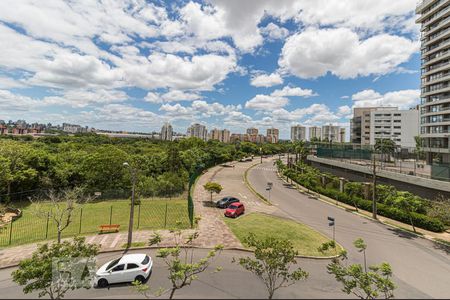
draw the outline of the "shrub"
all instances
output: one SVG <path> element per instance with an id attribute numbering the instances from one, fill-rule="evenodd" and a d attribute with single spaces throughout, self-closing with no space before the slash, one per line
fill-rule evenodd
<path id="1" fill-rule="evenodd" d="M 286 169 L 283 173 L 297 183 L 313 191 L 349 205 L 356 206 L 360 209 L 368 211 L 372 211 L 372 200 L 367 200 L 362 198 L 362 184 L 357 182 L 351 182 L 346 185 L 346 193 L 342 193 L 336 189 L 329 187 L 325 188 L 318 184 L 312 184 L 315 180 L 308 180 L 318 175 L 317 170 L 308 166 L 301 165 L 305 173 L 299 174 L 295 171 L 291 169 Z M 396 220 L 407 224 L 410 223 L 409 215 L 403 211 L 389 205 L 394 198 L 401 195 L 414 197 L 418 200 L 420 199 L 425 204 L 424 200 L 408 192 L 401 192 L 384 185 L 381 185 L 376 188 L 381 187 L 381 195 L 386 196 L 385 200 L 387 204 L 378 202 L 377 207 L 377 213 L 382 216 Z M 414 225 L 421 228 L 435 232 L 442 232 L 446 229 L 443 222 L 436 218 L 428 216 L 418 212 L 412 212 L 411 215 Z M 420 212 L 425 210 L 421 207 Z"/>

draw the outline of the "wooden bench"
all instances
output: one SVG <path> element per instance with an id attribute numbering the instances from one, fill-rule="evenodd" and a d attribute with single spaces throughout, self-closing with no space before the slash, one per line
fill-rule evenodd
<path id="1" fill-rule="evenodd" d="M 100 225 L 99 228 L 100 233 L 111 232 L 118 232 L 120 228 L 120 224 L 103 224 L 105 225 Z"/>

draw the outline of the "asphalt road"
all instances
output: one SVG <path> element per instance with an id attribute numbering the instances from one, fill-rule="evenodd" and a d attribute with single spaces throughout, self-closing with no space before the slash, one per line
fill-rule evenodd
<path id="1" fill-rule="evenodd" d="M 277 176 L 275 170 L 270 170 L 274 163 L 267 159 L 263 164 L 252 169 L 248 174 L 248 178 L 253 187 L 260 193 L 267 196 L 266 186 L 268 182 L 273 182 L 273 187 L 271 191 L 271 202 L 279 208 L 282 214 L 312 227 L 330 237 L 332 233 L 327 221 L 328 216 L 334 217 L 336 221 L 336 240 L 349 251 L 350 262 L 362 262 L 362 255 L 355 250 L 352 244 L 355 239 L 359 237 L 363 238 L 368 246 L 367 255 L 369 264 L 378 264 L 384 261 L 389 262 L 393 268 L 394 280 L 398 287 L 395 293 L 396 298 L 450 298 L 450 256 L 448 252 L 432 242 L 401 231 L 341 209 L 334 206 L 309 197 L 283 183 Z"/>
<path id="2" fill-rule="evenodd" d="M 190 286 L 176 292 L 175 298 L 187 298 L 192 299 L 207 298 L 267 298 L 265 287 L 254 275 L 242 269 L 239 265 L 231 263 L 233 257 L 245 256 L 249 254 L 239 251 L 223 251 L 206 272 L 199 275 L 199 279 Z M 285 289 L 281 289 L 275 294 L 275 298 L 346 298 L 347 295 L 342 293 L 333 278 L 324 271 L 328 260 L 309 260 L 303 259 L 298 263 L 305 269 L 309 271 L 310 275 L 308 280 Z M 103 289 L 95 288 L 87 290 L 78 290 L 68 292 L 65 298 L 124 299 L 129 298 L 144 298 L 137 294 L 129 284 L 117 284 Z M 24 295 L 21 288 L 11 281 L 10 274 L 15 268 L 0 270 L 0 298 L 4 299 L 19 298 L 37 298 L 37 294 Z M 147 284 L 156 289 L 160 287 L 169 287 L 169 282 L 167 278 L 168 272 L 160 259 L 155 258 L 155 250 L 139 250 L 130 252 L 148 253 L 154 260 L 154 268 L 151 276 Z M 120 253 L 99 254 L 97 261 L 100 265 L 121 255 Z M 206 250 L 199 249 L 195 252 L 198 257 L 206 255 Z M 216 266 L 223 267 L 222 271 L 214 273 Z M 167 293 L 159 298 L 168 298 Z"/>

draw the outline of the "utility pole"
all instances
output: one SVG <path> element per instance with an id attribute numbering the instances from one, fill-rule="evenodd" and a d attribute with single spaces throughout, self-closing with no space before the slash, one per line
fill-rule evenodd
<path id="1" fill-rule="evenodd" d="M 260 154 L 261 158 L 260 156 L 261 161 L 260 161 L 262 165 L 263 161 L 262 152 L 262 147 L 260 147 Z"/>
<path id="2" fill-rule="evenodd" d="M 376 193 L 376 157 L 374 152 L 373 155 L 373 174 L 372 172 L 373 177 L 372 198 L 372 215 L 373 219 L 377 219 L 377 212 Z"/>
<path id="3" fill-rule="evenodd" d="M 129 163 L 126 162 L 122 164 L 130 168 L 131 179 L 132 181 L 132 188 L 131 203 L 130 212 L 129 225 L 128 232 L 127 245 L 127 249 L 131 247 L 132 241 L 133 228 L 134 220 L 134 213 L 135 195 L 136 175 L 136 169 L 132 168 L 129 164 Z"/>

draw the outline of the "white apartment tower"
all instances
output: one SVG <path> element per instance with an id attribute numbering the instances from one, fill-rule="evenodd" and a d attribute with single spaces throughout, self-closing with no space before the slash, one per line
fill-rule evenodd
<path id="1" fill-rule="evenodd" d="M 299 141 L 305 141 L 306 139 L 306 127 L 300 125 L 296 125 L 291 127 L 291 140 L 292 142 Z"/>
<path id="2" fill-rule="evenodd" d="M 432 163 L 433 157 L 438 159 L 442 163 L 450 163 L 450 61 L 450 0 L 424 0 L 419 2 L 416 8 L 416 12 L 418 15 L 416 22 L 421 24 L 421 53 L 422 57 L 421 74 L 421 94 L 420 117 L 420 135 L 424 140 L 424 150 L 427 155 L 427 162 Z"/>
<path id="3" fill-rule="evenodd" d="M 196 137 L 206 141 L 208 136 L 206 126 L 196 123 L 190 126 L 187 131 L 187 137 Z"/>
<path id="4" fill-rule="evenodd" d="M 162 126 L 161 133 L 161 140 L 172 141 L 173 135 L 173 129 L 171 124 L 167 122 Z"/>
<path id="5" fill-rule="evenodd" d="M 321 128 L 317 126 L 311 126 L 313 127 L 309 127 L 309 140 L 315 139 L 320 140 L 321 138 Z"/>
<path id="6" fill-rule="evenodd" d="M 334 126 L 330 124 L 331 125 L 326 125 L 322 126 L 322 141 L 337 142 L 341 142 L 340 139 L 340 127 L 338 126 Z"/>

